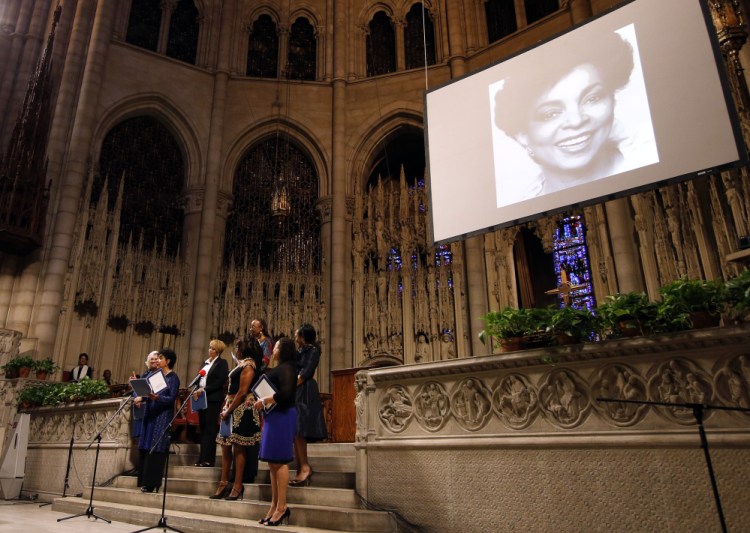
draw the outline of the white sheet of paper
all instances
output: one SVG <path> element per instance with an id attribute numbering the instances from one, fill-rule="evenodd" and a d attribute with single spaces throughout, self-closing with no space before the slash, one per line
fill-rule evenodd
<path id="1" fill-rule="evenodd" d="M 167 384 L 163 372 L 159 371 L 160 372 L 155 372 L 148 377 L 147 379 L 153 393 L 157 394 L 161 391 L 167 388 Z"/>

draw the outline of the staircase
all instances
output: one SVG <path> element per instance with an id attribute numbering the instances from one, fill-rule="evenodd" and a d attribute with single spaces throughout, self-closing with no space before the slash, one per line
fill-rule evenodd
<path id="1" fill-rule="evenodd" d="M 389 512 L 364 510 L 355 492 L 355 463 L 353 444 L 323 444 L 308 445 L 309 459 L 314 472 L 312 484 L 306 487 L 289 487 L 287 500 L 291 511 L 290 525 L 274 528 L 280 531 L 322 532 L 399 532 L 396 520 Z M 186 532 L 245 532 L 248 528 L 268 531 L 266 526 L 258 524 L 258 520 L 264 517 L 271 499 L 270 475 L 267 463 L 259 462 L 259 473 L 255 483 L 245 485 L 244 499 L 240 501 L 212 500 L 208 498 L 216 489 L 220 475 L 221 458 L 217 457 L 217 466 L 213 468 L 192 467 L 198 456 L 198 445 L 180 444 L 178 453 L 170 455 L 168 489 L 165 514 L 168 525 Z M 101 517 L 145 527 L 155 525 L 160 522 L 163 493 L 142 493 L 136 485 L 136 478 L 132 476 L 117 476 L 109 486 L 94 488 L 94 512 Z M 53 510 L 70 514 L 85 513 L 89 504 L 90 493 L 86 492 L 83 498 L 67 497 L 54 500 Z"/>

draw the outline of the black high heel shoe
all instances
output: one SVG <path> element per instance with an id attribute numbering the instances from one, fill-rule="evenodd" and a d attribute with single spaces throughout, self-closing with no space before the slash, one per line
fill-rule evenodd
<path id="1" fill-rule="evenodd" d="M 219 485 L 215 494 L 208 497 L 211 499 L 221 499 L 227 496 L 231 490 L 228 486 L 228 482 L 224 481 L 219 483 Z"/>
<path id="2" fill-rule="evenodd" d="M 238 500 L 239 499 L 243 499 L 244 495 L 244 484 L 240 489 L 240 490 L 236 492 L 233 488 L 230 494 L 224 498 L 225 500 L 234 501 Z"/>
<path id="3" fill-rule="evenodd" d="M 314 473 L 312 469 L 311 468 L 310 472 L 306 478 L 301 480 L 293 480 L 289 481 L 289 485 L 292 486 L 296 487 L 303 486 L 308 486 L 311 484 L 311 480 L 312 476 Z"/>
<path id="4" fill-rule="evenodd" d="M 279 519 L 275 521 L 268 520 L 265 525 L 274 527 L 281 525 L 285 521 L 287 526 L 289 523 L 291 512 L 288 506 L 285 511 Z"/>

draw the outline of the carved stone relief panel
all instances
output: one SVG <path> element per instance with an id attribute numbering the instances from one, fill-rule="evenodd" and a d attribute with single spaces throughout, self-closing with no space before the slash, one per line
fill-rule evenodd
<path id="1" fill-rule="evenodd" d="M 679 404 L 692 403 L 709 403 L 713 396 L 712 380 L 693 362 L 683 358 L 674 358 L 658 365 L 653 371 L 648 383 L 648 388 L 650 399 L 655 401 Z M 691 407 L 657 407 L 656 412 L 670 420 L 682 424 L 693 424 L 695 421 Z M 706 419 L 711 416 L 711 411 L 707 411 Z"/>
<path id="2" fill-rule="evenodd" d="M 413 403 L 409 394 L 405 388 L 399 385 L 396 385 L 389 388 L 382 397 L 378 409 L 378 415 L 383 425 L 390 431 L 396 433 L 403 431 L 410 423 L 413 413 Z"/>
<path id="3" fill-rule="evenodd" d="M 488 421 L 491 415 L 492 410 L 491 391 L 487 389 L 481 380 L 474 378 L 466 378 L 455 385 L 451 399 L 451 410 L 458 423 L 465 429 L 472 431 L 480 430 Z"/>
<path id="4" fill-rule="evenodd" d="M 592 378 L 591 391 L 593 397 L 623 400 L 638 401 L 646 400 L 646 394 L 647 386 L 645 381 L 632 367 L 622 364 L 611 364 L 599 369 Z M 601 417 L 606 421 L 620 427 L 626 427 L 634 425 L 642 419 L 648 410 L 648 406 L 627 403 L 594 401 L 593 405 Z"/>
<path id="5" fill-rule="evenodd" d="M 522 429 L 530 425 L 537 416 L 539 407 L 538 393 L 535 387 L 521 374 L 510 374 L 500 379 L 495 385 L 492 400 L 492 404 L 495 412 L 503 424 L 510 429 Z"/>
<path id="6" fill-rule="evenodd" d="M 415 407 L 415 416 L 421 427 L 428 431 L 433 432 L 438 431 L 444 426 L 450 415 L 450 399 L 443 385 L 437 382 L 431 381 L 423 384 L 419 389 L 416 396 Z"/>
<path id="7" fill-rule="evenodd" d="M 723 402 L 729 406 L 742 408 L 746 409 L 750 408 L 750 355 L 744 354 L 731 359 L 726 365 L 719 369 L 714 378 L 714 385 L 716 394 Z M 740 412 L 739 414 L 750 417 L 750 413 L 744 413 Z"/>
<path id="8" fill-rule="evenodd" d="M 550 423 L 562 428 L 571 428 L 580 424 L 587 418 L 590 408 L 590 400 L 586 383 L 573 371 L 568 369 L 558 369 L 550 372 L 544 377 L 539 388 L 540 404 Z"/>

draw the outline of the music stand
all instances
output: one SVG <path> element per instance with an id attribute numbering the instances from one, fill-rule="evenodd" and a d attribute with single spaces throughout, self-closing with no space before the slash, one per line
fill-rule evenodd
<path id="1" fill-rule="evenodd" d="M 169 452 L 170 442 L 167 448 L 167 455 L 165 465 L 164 474 L 163 493 L 161 515 L 159 521 L 156 525 L 146 528 L 138 530 L 132 533 L 140 533 L 154 529 L 162 528 L 165 532 L 168 529 L 177 533 L 184 533 L 184 532 L 167 524 L 167 518 L 165 515 L 169 462 Z M 185 399 L 177 410 L 169 423 L 159 437 L 154 443 L 148 453 L 152 454 L 156 447 L 166 435 L 168 439 L 171 439 L 171 430 L 173 422 L 182 411 L 199 384 L 196 382 L 189 392 Z"/>
<path id="2" fill-rule="evenodd" d="M 706 462 L 722 532 L 727 533 L 727 528 L 717 484 L 709 452 L 708 443 L 703 423 L 704 413 L 707 409 L 734 411 L 746 412 L 750 412 L 750 409 L 737 407 L 731 407 L 687 402 L 683 403 L 661 402 L 604 398 L 598 397 L 595 401 L 618 403 L 624 403 L 672 407 L 679 407 L 691 409 L 699 430 L 700 439 Z"/>
<path id="3" fill-rule="evenodd" d="M 130 396 L 122 403 L 115 412 L 105 423 L 85 449 L 86 452 L 92 445 L 95 440 L 97 442 L 95 460 L 91 485 L 89 505 L 85 512 L 58 519 L 57 522 L 82 516 L 86 516 L 88 518 L 94 517 L 95 519 L 100 519 L 108 523 L 111 523 L 111 521 L 95 514 L 93 504 L 93 499 L 100 448 L 101 441 L 103 432 L 116 417 L 121 413 L 125 406 L 129 404 L 134 397 Z"/>

